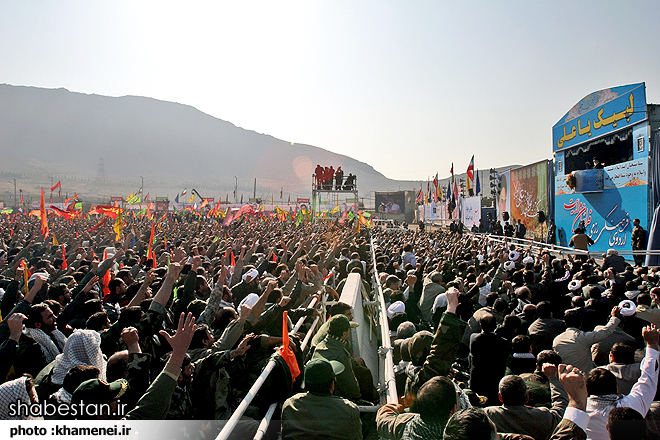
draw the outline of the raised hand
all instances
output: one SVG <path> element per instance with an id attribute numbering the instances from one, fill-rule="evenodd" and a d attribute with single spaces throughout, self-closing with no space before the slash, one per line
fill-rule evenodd
<path id="1" fill-rule="evenodd" d="M 582 410 L 585 411 L 587 403 L 588 393 L 586 385 L 586 379 L 583 373 L 577 368 L 571 365 L 561 364 L 558 367 L 559 379 L 569 396 L 569 405 Z"/>
<path id="2" fill-rule="evenodd" d="M 642 335 L 647 344 L 648 347 L 658 350 L 660 341 L 660 333 L 655 325 L 650 325 L 645 327 L 642 331 Z"/>

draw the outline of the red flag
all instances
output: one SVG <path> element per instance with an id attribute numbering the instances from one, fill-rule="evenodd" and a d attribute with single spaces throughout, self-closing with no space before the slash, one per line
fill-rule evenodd
<path id="1" fill-rule="evenodd" d="M 474 155 L 473 155 L 467 169 L 467 176 L 468 180 L 470 180 L 474 181 Z M 468 190 L 469 188 L 469 183 L 468 185 Z"/>
<path id="2" fill-rule="evenodd" d="M 231 266 L 235 267 L 236 265 L 235 256 L 233 250 L 231 253 Z"/>
<path id="3" fill-rule="evenodd" d="M 102 279 L 102 291 L 104 295 L 104 301 L 105 301 L 110 293 L 109 287 L 108 287 L 110 280 L 111 282 L 111 277 L 110 270 L 107 270 Z M 107 252 L 108 251 L 104 250 L 103 255 L 103 261 L 104 261 L 108 258 L 107 256 Z"/>
<path id="4" fill-rule="evenodd" d="M 151 229 L 150 238 L 149 238 L 147 254 L 147 258 L 150 258 L 151 256 L 152 250 L 152 246 L 154 241 L 155 233 L 155 223 L 153 223 Z"/>
<path id="5" fill-rule="evenodd" d="M 63 243 L 62 245 L 62 257 L 63 261 L 62 266 L 62 270 L 67 270 L 68 268 L 66 257 L 65 245 Z"/>
<path id="6" fill-rule="evenodd" d="M 277 263 L 278 259 L 277 261 L 277 255 L 274 251 L 273 254 L 273 256 L 272 261 L 276 263 Z"/>
<path id="7" fill-rule="evenodd" d="M 58 181 L 54 186 L 50 188 L 50 190 L 52 193 L 55 189 L 60 188 L 61 188 L 61 181 Z"/>
<path id="8" fill-rule="evenodd" d="M 108 218 L 109 217 L 104 217 L 102 220 L 97 223 L 94 227 L 89 230 L 90 233 L 95 231 L 105 224 L 107 222 Z"/>
<path id="9" fill-rule="evenodd" d="M 300 371 L 297 360 L 293 352 L 290 347 L 289 335 L 288 330 L 288 312 L 284 310 L 283 315 L 282 340 L 282 345 L 279 349 L 279 353 L 285 361 L 288 366 L 290 370 L 293 382 L 295 382 L 295 379 L 300 375 Z"/>
<path id="10" fill-rule="evenodd" d="M 40 211 L 41 221 L 41 231 L 44 236 L 44 239 L 49 236 L 49 232 L 48 223 L 45 205 L 44 194 L 43 188 L 42 186 L 41 191 Z"/>
<path id="11" fill-rule="evenodd" d="M 73 213 L 69 211 L 65 211 L 51 204 L 50 208 L 56 216 L 64 217 L 65 219 L 69 220 L 77 216 Z"/>
<path id="12" fill-rule="evenodd" d="M 117 218 L 120 209 L 118 206 L 116 207 L 104 205 L 97 205 L 95 209 L 95 212 L 99 214 L 103 214 L 115 219 Z"/>
<path id="13" fill-rule="evenodd" d="M 72 197 L 68 198 L 65 199 L 64 205 L 68 205 L 71 200 L 75 201 L 79 198 L 78 194 L 74 192 L 74 195 Z"/>

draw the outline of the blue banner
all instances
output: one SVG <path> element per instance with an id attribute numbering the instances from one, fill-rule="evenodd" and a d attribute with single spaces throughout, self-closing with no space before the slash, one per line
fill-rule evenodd
<path id="1" fill-rule="evenodd" d="M 645 83 L 639 83 L 606 89 L 588 95 L 575 105 L 553 128 L 553 152 L 563 150 L 584 142 L 589 141 L 610 133 L 635 124 L 647 118 L 645 91 Z"/>
<path id="2" fill-rule="evenodd" d="M 642 225 L 648 225 L 648 158 L 642 158 L 604 168 L 604 190 L 599 193 L 573 193 L 566 184 L 566 176 L 556 176 L 555 181 L 555 222 L 557 227 L 559 244 L 566 246 L 577 227 L 583 222 L 587 234 L 596 242 L 590 249 L 603 252 L 610 248 L 621 250 L 631 250 L 632 219 L 639 218 Z"/>

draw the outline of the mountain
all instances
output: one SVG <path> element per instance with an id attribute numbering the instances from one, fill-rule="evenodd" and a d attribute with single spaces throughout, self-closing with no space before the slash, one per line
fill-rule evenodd
<path id="1" fill-rule="evenodd" d="M 252 195 L 255 177 L 257 181 L 257 197 L 278 199 L 282 187 L 285 201 L 289 193 L 293 197 L 310 197 L 312 177 L 316 164 L 341 166 L 347 176 L 349 172 L 358 176 L 359 194 L 369 197 L 369 192 L 419 188 L 419 182 L 390 180 L 369 165 L 351 158 L 309 145 L 295 144 L 242 128 L 204 113 L 191 106 L 136 96 L 111 97 L 70 92 L 65 89 L 49 89 L 1 84 L 0 92 L 0 199 L 14 196 L 14 177 L 29 195 L 61 179 L 63 191 L 102 197 L 126 195 L 138 189 L 143 175 L 145 190 L 152 196 L 168 196 L 172 198 L 185 187 L 197 189 L 203 196 L 225 198 L 228 193 L 232 199 L 236 176 L 238 180 L 238 194 Z"/>

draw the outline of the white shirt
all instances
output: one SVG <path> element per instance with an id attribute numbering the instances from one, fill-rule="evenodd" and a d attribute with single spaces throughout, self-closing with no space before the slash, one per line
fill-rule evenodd
<path id="1" fill-rule="evenodd" d="M 616 407 L 629 407 L 640 413 L 644 417 L 646 417 L 655 396 L 657 390 L 659 370 L 660 370 L 659 361 L 660 352 L 647 346 L 645 356 L 641 363 L 641 375 L 629 394 L 619 399 L 611 405 L 604 405 L 595 399 L 596 396 L 590 396 L 587 402 L 587 412 L 589 415 L 589 422 L 586 431 L 588 440 L 609 440 L 609 434 L 606 427 L 610 411 Z"/>

